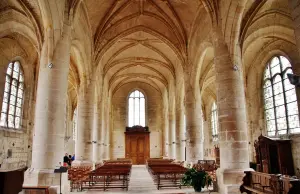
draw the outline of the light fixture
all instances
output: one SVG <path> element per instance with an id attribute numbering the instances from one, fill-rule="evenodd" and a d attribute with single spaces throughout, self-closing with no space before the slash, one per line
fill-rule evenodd
<path id="1" fill-rule="evenodd" d="M 233 65 L 233 70 L 236 71 L 238 70 L 238 66 L 237 65 Z"/>
<path id="2" fill-rule="evenodd" d="M 48 69 L 49 67 L 51 69 L 53 66 L 52 62 L 51 64 L 50 62 L 48 65 Z"/>
<path id="3" fill-rule="evenodd" d="M 288 73 L 287 76 L 291 84 L 297 86 L 295 87 L 300 87 L 300 76 L 298 75 Z"/>

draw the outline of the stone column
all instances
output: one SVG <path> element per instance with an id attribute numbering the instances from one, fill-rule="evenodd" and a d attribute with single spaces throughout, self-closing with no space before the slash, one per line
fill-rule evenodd
<path id="1" fill-rule="evenodd" d="M 99 144 L 101 140 L 101 133 L 100 128 L 101 130 L 100 121 L 101 123 L 100 116 L 100 111 L 97 100 L 97 96 L 94 96 L 95 100 L 93 115 L 93 124 L 92 137 L 93 147 L 92 145 L 93 155 L 92 159 L 93 163 L 99 162 L 97 161 L 101 160 L 99 159 L 100 155 L 99 150 L 100 152 L 99 145 Z"/>
<path id="2" fill-rule="evenodd" d="M 188 83 L 186 83 L 185 91 L 186 91 L 185 101 L 186 125 L 186 137 L 187 141 L 186 145 L 187 151 L 187 161 L 190 162 L 195 163 L 199 160 L 203 160 L 203 136 L 201 126 L 201 101 L 197 95 L 200 95 L 199 91 L 196 92 L 194 88 Z"/>
<path id="3" fill-rule="evenodd" d="M 53 52 L 53 57 L 51 63 L 54 65 L 48 66 L 50 55 L 49 45 L 53 43 L 53 30 L 49 30 L 46 34 L 46 39 L 43 46 L 41 56 L 38 82 L 35 115 L 32 157 L 32 168 L 37 170 L 44 169 L 53 169 L 63 161 L 64 151 L 64 134 L 65 120 L 67 101 L 67 94 L 69 66 L 70 62 L 71 29 L 69 24 L 64 24 L 63 33 L 55 48 Z"/>
<path id="4" fill-rule="evenodd" d="M 102 101 L 101 118 L 101 135 L 100 150 L 101 160 L 104 160 L 105 158 L 105 146 L 106 130 L 106 120 L 107 120 L 106 116 L 105 107 L 104 107 L 106 103 L 105 104 L 105 100 Z"/>
<path id="5" fill-rule="evenodd" d="M 244 174 L 244 170 L 249 169 L 248 133 L 247 132 L 246 106 L 244 89 L 243 74 L 241 70 L 242 68 L 234 65 L 239 65 L 234 63 L 220 28 L 215 26 L 212 34 L 215 56 L 214 60 L 215 64 L 218 113 L 218 119 L 220 128 L 219 133 L 220 157 L 220 169 L 218 169 L 218 180 L 219 192 L 226 194 L 228 193 L 233 194 L 240 193 L 239 188 Z"/>
<path id="6" fill-rule="evenodd" d="M 176 124 L 176 116 L 173 110 L 172 109 L 169 115 L 169 158 L 174 159 L 176 158 L 176 152 L 175 148 L 176 150 L 175 139 L 175 132 L 176 128 L 175 130 Z"/>
<path id="7" fill-rule="evenodd" d="M 105 134 L 106 134 L 105 137 L 104 142 L 105 140 L 105 159 L 108 160 L 109 160 L 111 155 L 110 151 L 111 146 L 110 142 L 111 137 L 110 128 L 110 124 L 111 118 L 110 109 L 111 108 L 107 107 L 106 114 L 107 114 L 106 118 L 107 118 L 105 130 L 106 131 Z M 108 100 L 107 102 L 107 106 L 110 106 L 110 104 Z"/>
<path id="8" fill-rule="evenodd" d="M 185 160 L 185 141 L 183 141 L 187 138 L 185 138 L 184 127 L 184 112 L 183 108 L 178 108 L 176 112 L 176 160 L 183 161 Z"/>
<path id="9" fill-rule="evenodd" d="M 92 144 L 93 136 L 92 131 L 93 133 L 93 128 L 94 120 L 93 122 L 94 110 L 94 87 L 93 83 L 89 84 L 89 86 L 86 82 L 81 85 L 80 91 L 78 97 L 77 129 L 77 138 L 75 141 L 75 159 L 76 159 L 75 163 L 80 162 L 87 161 L 91 162 L 93 158 L 92 152 L 93 148 Z"/>
<path id="10" fill-rule="evenodd" d="M 112 135 L 111 133 L 113 124 L 112 115 L 113 115 L 112 112 L 113 111 L 111 105 L 111 100 L 108 100 L 108 106 L 109 104 L 108 113 L 109 120 L 108 118 L 107 133 L 106 139 L 107 149 L 106 147 L 107 151 L 107 159 L 111 159 L 112 157 L 112 143 L 111 145 L 112 139 Z"/>
<path id="11" fill-rule="evenodd" d="M 93 163 L 96 163 L 97 162 L 99 157 L 98 142 L 98 113 L 97 106 L 95 106 L 94 109 L 93 123 L 92 138 L 92 151 L 93 155 L 92 159 Z"/>
<path id="12" fill-rule="evenodd" d="M 105 97 L 103 101 L 102 107 L 103 109 L 103 114 L 102 119 L 103 117 L 102 124 L 102 129 L 101 133 L 102 143 L 102 150 L 101 148 L 102 154 L 102 159 L 104 160 L 108 160 L 110 157 L 110 137 L 109 128 L 110 124 L 109 107 L 109 101 L 106 99 L 109 97 Z"/>
<path id="13" fill-rule="evenodd" d="M 54 173 L 54 168 L 58 166 L 63 162 L 64 152 L 65 119 L 67 102 L 67 95 L 68 79 L 70 59 L 71 33 L 71 27 L 69 22 L 65 22 L 60 37 L 56 37 L 57 42 L 54 41 L 54 29 L 48 29 L 45 33 L 45 38 L 41 53 L 36 99 L 33 136 L 32 157 L 32 162 L 31 167 L 25 174 L 24 185 L 32 185 L 36 186 L 51 185 L 59 185 L 59 175 Z M 53 45 L 57 45 L 54 48 Z"/>
<path id="14" fill-rule="evenodd" d="M 169 151 L 168 147 L 169 149 L 168 143 L 169 145 L 169 122 L 168 113 L 168 109 L 167 107 L 164 111 L 163 128 L 163 135 L 162 139 L 163 138 L 162 142 L 163 154 L 164 157 L 169 157 Z M 166 104 L 165 106 L 167 106 Z"/>
<path id="15" fill-rule="evenodd" d="M 102 115 L 101 106 L 99 104 L 102 102 L 98 102 L 97 111 L 95 112 L 97 112 L 95 119 L 98 121 L 94 122 L 96 123 L 94 124 L 98 126 L 94 129 L 97 130 L 97 148 L 92 152 L 97 152 L 97 157 L 96 161 L 98 162 L 102 160 L 102 155 L 101 151 L 102 147 Z M 99 98 L 98 96 L 95 98 Z M 96 155 L 95 156 L 96 158 Z"/>

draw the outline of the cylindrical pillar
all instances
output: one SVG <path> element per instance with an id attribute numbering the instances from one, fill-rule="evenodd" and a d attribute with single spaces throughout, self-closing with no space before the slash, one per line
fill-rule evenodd
<path id="1" fill-rule="evenodd" d="M 220 168 L 218 171 L 218 180 L 219 192 L 225 194 L 229 193 L 234 194 L 240 193 L 239 188 L 243 177 L 245 176 L 244 171 L 249 169 L 249 158 L 248 139 L 245 95 L 242 68 L 238 64 L 234 64 L 220 28 L 215 26 L 213 33 L 213 43 L 215 54 L 214 63 L 215 61 L 216 81 L 218 115 L 218 119 L 220 128 L 219 133 L 220 159 Z"/>
<path id="2" fill-rule="evenodd" d="M 75 141 L 75 157 L 76 161 L 92 161 L 93 157 L 92 153 L 93 149 L 93 137 L 94 115 L 94 89 L 93 84 L 89 84 L 89 85 L 86 90 L 85 88 L 85 84 L 82 84 L 78 99 L 77 128 L 77 137 Z"/>
<path id="3" fill-rule="evenodd" d="M 97 136 L 98 134 L 97 141 L 97 153 L 98 151 L 97 158 L 98 156 L 97 161 L 101 161 L 102 159 L 102 114 L 104 113 L 102 113 L 100 104 L 99 104 L 97 108 L 97 112 L 98 112 L 97 116 L 96 120 L 97 118 L 97 128 L 98 132 Z M 102 102 L 97 102 L 100 103 L 101 103 Z"/>
<path id="4" fill-rule="evenodd" d="M 184 122 L 184 110 L 180 109 L 177 109 L 176 114 L 176 160 L 183 161 L 185 160 L 185 132 L 184 127 L 185 129 Z"/>
<path id="5" fill-rule="evenodd" d="M 175 130 L 176 124 L 176 116 L 173 111 L 172 111 L 169 116 L 169 158 L 171 159 L 175 159 L 176 157 L 176 152 L 175 148 L 176 150 L 175 141 L 175 132 L 176 128 Z"/>
<path id="6" fill-rule="evenodd" d="M 105 100 L 102 101 L 101 118 L 101 135 L 100 150 L 101 160 L 104 160 L 105 158 L 105 146 L 106 130 L 106 121 L 107 121 L 105 109 L 105 102 L 104 102 Z"/>
<path id="7" fill-rule="evenodd" d="M 238 66 L 234 67 L 227 45 L 224 40 L 221 31 L 216 30 L 214 33 L 214 37 L 213 41 L 214 45 L 215 57 L 214 61 L 215 65 L 216 76 L 217 96 L 218 118 L 220 128 L 219 135 L 220 152 L 221 164 L 221 168 L 226 169 L 243 169 L 249 167 L 248 140 L 246 110 L 243 76 L 241 69 L 237 70 Z"/>
<path id="8" fill-rule="evenodd" d="M 63 159 L 64 153 L 64 138 L 65 130 L 64 132 L 67 97 L 68 78 L 70 59 L 70 42 L 71 30 L 69 24 L 64 24 L 63 33 L 62 37 L 58 41 L 54 50 L 52 61 L 52 65 L 49 65 L 49 55 L 52 51 L 49 48 L 53 41 L 53 30 L 49 30 L 46 36 L 41 55 L 37 93 L 34 130 L 32 157 L 32 168 L 39 169 L 54 169 Z"/>
<path id="9" fill-rule="evenodd" d="M 94 104 L 94 108 L 93 123 L 93 127 L 92 134 L 93 140 L 92 138 L 93 146 L 92 148 L 93 152 L 93 160 L 92 160 L 94 163 L 98 161 L 99 161 L 99 149 L 98 145 L 99 141 L 99 114 L 97 104 Z"/>
<path id="10" fill-rule="evenodd" d="M 192 87 L 186 87 L 186 100 L 185 104 L 186 114 L 186 135 L 187 141 L 186 145 L 187 151 L 187 161 L 195 163 L 199 160 L 203 160 L 203 135 L 201 127 L 201 101 L 197 99 L 196 101 L 197 97 Z"/>
<path id="11" fill-rule="evenodd" d="M 107 118 L 106 127 L 105 131 L 106 129 L 105 142 L 105 159 L 108 160 L 110 159 L 111 155 L 110 151 L 111 146 L 110 141 L 111 143 L 110 138 L 111 140 L 110 125 L 111 120 L 110 115 L 110 109 L 108 106 L 107 110 L 106 115 L 107 113 Z M 109 104 L 108 102 L 107 104 Z"/>
<path id="12" fill-rule="evenodd" d="M 169 145 L 168 147 L 169 143 L 169 123 L 168 114 L 168 110 L 167 108 L 164 112 L 163 133 L 163 139 L 162 143 L 163 151 L 163 157 L 169 157 Z"/>

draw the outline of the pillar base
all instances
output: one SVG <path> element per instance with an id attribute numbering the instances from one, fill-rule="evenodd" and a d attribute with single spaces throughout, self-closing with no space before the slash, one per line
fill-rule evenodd
<path id="1" fill-rule="evenodd" d="M 243 178 L 245 175 L 244 171 L 252 171 L 254 170 L 250 168 L 244 169 L 223 169 L 219 168 L 218 170 L 217 168 L 217 178 L 218 188 L 218 192 L 224 194 L 240 194 L 240 186 L 241 186 L 243 182 L 242 183 Z"/>
<path id="2" fill-rule="evenodd" d="M 59 194 L 60 190 L 60 174 L 58 173 L 54 173 L 54 169 L 43 169 L 39 170 L 31 169 L 26 170 L 24 176 L 24 181 L 23 186 L 34 186 L 32 187 L 41 186 L 49 186 L 49 194 Z M 62 173 L 61 179 L 61 183 L 62 189 L 61 187 L 61 192 L 65 194 L 69 193 L 69 183 L 67 175 L 67 173 Z"/>

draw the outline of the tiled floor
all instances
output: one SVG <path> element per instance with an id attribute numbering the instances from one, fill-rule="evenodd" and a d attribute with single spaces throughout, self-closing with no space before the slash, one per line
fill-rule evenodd
<path id="1" fill-rule="evenodd" d="M 100 190 L 98 192 L 97 190 L 81 192 L 77 193 L 86 194 L 96 194 L 100 193 L 111 194 L 121 194 L 125 193 L 130 194 L 138 194 L 136 193 L 145 194 L 190 194 L 195 193 L 193 188 L 177 189 L 165 189 L 157 190 L 152 179 L 145 166 L 143 165 L 133 165 L 132 170 L 131 177 L 129 185 L 129 190 L 127 191 L 118 190 L 106 191 L 104 192 Z M 208 192 L 210 191 L 206 190 L 201 192 L 202 193 L 210 193 Z M 212 192 L 211 194 L 217 194 Z"/>

